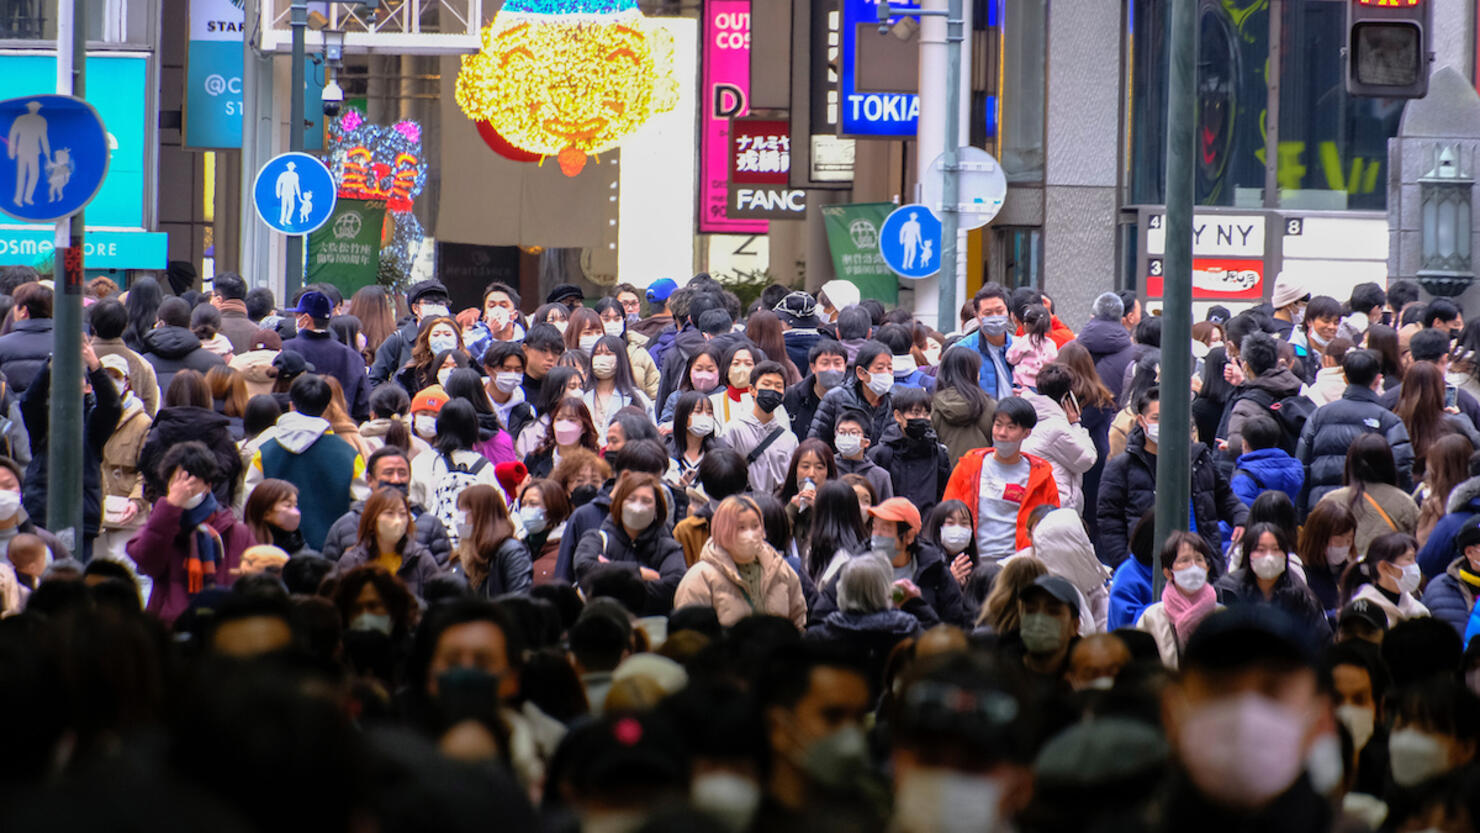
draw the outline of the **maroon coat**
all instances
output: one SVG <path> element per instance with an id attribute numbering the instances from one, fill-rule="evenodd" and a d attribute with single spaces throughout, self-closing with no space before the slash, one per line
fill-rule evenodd
<path id="1" fill-rule="evenodd" d="M 190 599 L 186 561 L 193 546 L 194 530 L 183 530 L 181 522 L 182 510 L 162 498 L 156 501 L 147 522 L 126 546 L 126 552 L 135 562 L 140 573 L 149 576 L 154 582 L 147 608 L 148 612 L 158 616 L 168 627 L 188 607 Z M 207 521 L 221 537 L 225 551 L 222 560 L 216 564 L 214 586 L 228 587 L 234 579 L 233 571 L 239 567 L 244 551 L 256 542 L 249 528 L 237 520 L 230 508 L 222 507 Z"/>

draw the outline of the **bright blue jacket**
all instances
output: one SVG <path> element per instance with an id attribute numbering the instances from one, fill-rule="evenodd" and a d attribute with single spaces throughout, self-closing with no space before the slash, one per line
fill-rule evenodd
<path id="1" fill-rule="evenodd" d="M 998 347 L 982 340 L 979 330 L 973 332 L 959 340 L 954 346 L 965 346 L 977 351 L 982 359 L 982 366 L 979 375 L 979 380 L 983 389 L 996 400 L 998 389 L 997 368 L 988 351 L 995 353 L 1010 373 L 1012 366 L 1006 360 L 1005 355 L 1007 348 L 1011 345 L 1013 337 L 1010 333 L 1006 335 L 1003 345 Z M 1013 381 L 1009 378 L 1005 380 L 1005 385 L 1010 388 Z"/>
<path id="2" fill-rule="evenodd" d="M 1133 556 L 1125 559 L 1116 569 L 1112 577 L 1107 626 L 1108 630 L 1134 626 L 1145 607 L 1151 605 L 1153 589 L 1151 568 Z"/>
<path id="3" fill-rule="evenodd" d="M 1455 540 L 1461 528 L 1470 520 L 1480 514 L 1480 477 L 1473 477 L 1463 482 L 1452 490 L 1447 500 L 1447 514 L 1439 520 L 1416 558 L 1425 577 L 1433 578 L 1443 574 L 1451 562 L 1462 554 L 1456 551 Z"/>
<path id="4" fill-rule="evenodd" d="M 1239 456 L 1235 465 L 1235 471 L 1231 477 L 1231 486 L 1234 492 L 1247 507 L 1264 491 L 1273 490 L 1284 492 L 1297 506 L 1304 480 L 1304 466 L 1280 447 L 1251 451 Z"/>

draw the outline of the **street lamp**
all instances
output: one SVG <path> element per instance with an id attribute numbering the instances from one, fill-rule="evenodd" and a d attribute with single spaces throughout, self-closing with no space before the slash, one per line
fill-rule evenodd
<path id="1" fill-rule="evenodd" d="M 1474 280 L 1471 255 L 1473 177 L 1460 163 L 1456 146 L 1437 146 L 1437 163 L 1432 170 L 1419 179 L 1420 191 L 1422 241 L 1421 262 L 1417 277 L 1421 285 L 1435 296 L 1455 297 L 1465 291 Z"/>

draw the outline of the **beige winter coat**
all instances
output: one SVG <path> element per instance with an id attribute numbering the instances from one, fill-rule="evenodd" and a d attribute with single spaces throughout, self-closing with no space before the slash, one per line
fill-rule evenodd
<path id="1" fill-rule="evenodd" d="M 702 548 L 699 561 L 685 574 L 676 591 L 674 609 L 694 605 L 713 608 L 722 627 L 730 627 L 748 616 L 761 613 L 789 618 L 800 631 L 806 626 L 807 608 L 798 576 L 776 551 L 768 545 L 764 547 L 760 559 L 762 567 L 762 597 L 759 604 L 753 607 L 745 589 L 745 584 L 730 556 L 711 538 Z"/>
<path id="2" fill-rule="evenodd" d="M 140 452 L 149 433 L 152 421 L 140 402 L 129 406 L 120 418 L 115 430 L 103 448 L 101 464 L 103 497 L 127 497 L 136 503 L 138 511 L 133 520 L 124 527 L 110 523 L 104 518 L 103 527 L 110 529 L 140 527 L 148 517 L 149 506 L 143 499 L 141 474 L 137 466 Z"/>

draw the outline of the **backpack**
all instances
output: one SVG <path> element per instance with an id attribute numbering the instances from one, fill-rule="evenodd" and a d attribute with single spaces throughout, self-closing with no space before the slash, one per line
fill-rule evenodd
<path id="1" fill-rule="evenodd" d="M 1268 391 L 1260 388 L 1251 388 L 1232 400 L 1227 413 L 1231 414 L 1233 402 L 1244 399 L 1251 399 L 1271 413 L 1281 430 L 1281 437 L 1278 447 L 1293 456 L 1300 436 L 1308 419 L 1314 412 L 1317 406 L 1312 400 L 1301 394 L 1292 395 L 1276 401 Z M 1226 437 L 1227 424 L 1225 419 L 1224 430 L 1219 434 Z"/>
<path id="2" fill-rule="evenodd" d="M 488 460 L 480 455 L 476 461 L 470 465 L 455 464 L 448 455 L 440 455 L 440 459 L 446 466 L 446 472 L 438 479 L 430 497 L 430 505 L 426 510 L 440 520 L 446 530 L 450 544 L 455 548 L 459 542 L 456 519 L 458 495 L 467 488 L 479 483 L 478 474 L 489 464 Z"/>

